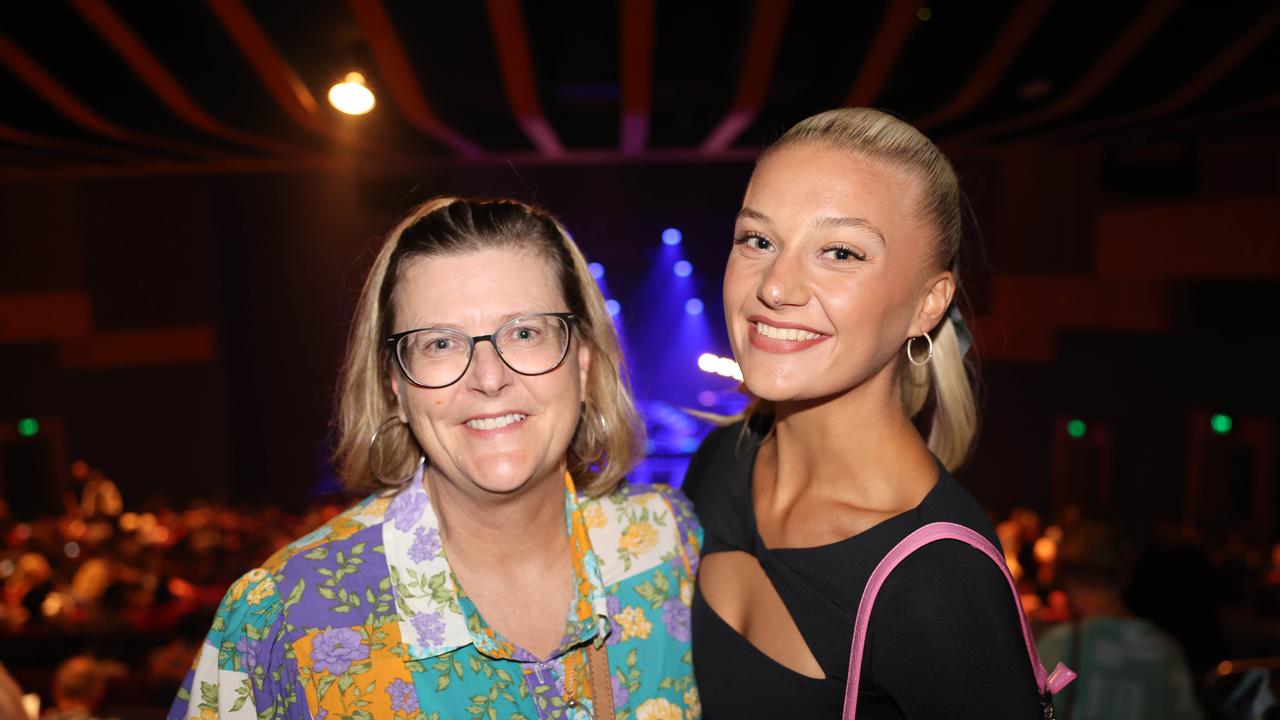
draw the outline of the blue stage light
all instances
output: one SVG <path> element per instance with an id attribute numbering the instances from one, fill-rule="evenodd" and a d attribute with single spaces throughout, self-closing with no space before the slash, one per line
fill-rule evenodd
<path id="1" fill-rule="evenodd" d="M 605 302 L 607 310 L 611 316 L 615 316 L 619 314 L 621 310 L 621 304 L 616 300 L 610 299 Z"/>
<path id="2" fill-rule="evenodd" d="M 691 298 L 685 302 L 685 310 L 688 315 L 700 315 L 704 310 L 704 302 L 697 298 Z"/>
<path id="3" fill-rule="evenodd" d="M 669 246 L 679 245 L 682 241 L 682 235 L 681 231 L 675 228 L 667 228 L 662 233 L 662 239 L 663 243 Z"/>
<path id="4" fill-rule="evenodd" d="M 588 269 L 592 277 L 593 278 L 598 280 L 603 277 L 605 273 L 605 269 L 603 265 L 597 262 L 588 263 Z"/>
<path id="5" fill-rule="evenodd" d="M 676 262 L 673 266 L 673 271 L 676 276 L 681 277 L 687 277 L 692 274 L 693 268 L 690 262 L 683 260 Z"/>

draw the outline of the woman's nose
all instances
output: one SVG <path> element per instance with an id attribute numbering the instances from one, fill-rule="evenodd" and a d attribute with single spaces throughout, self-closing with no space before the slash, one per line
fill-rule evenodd
<path id="1" fill-rule="evenodd" d="M 478 342 L 475 347 L 471 365 L 467 373 L 468 387 L 490 396 L 495 395 L 510 383 L 513 371 L 504 363 L 492 342 Z"/>

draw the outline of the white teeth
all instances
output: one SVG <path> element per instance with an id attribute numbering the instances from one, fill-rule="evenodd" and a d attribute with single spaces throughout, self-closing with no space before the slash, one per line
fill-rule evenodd
<path id="1" fill-rule="evenodd" d="M 521 421 L 525 419 L 526 415 L 517 413 L 513 413 L 500 417 L 468 420 L 466 424 L 469 428 L 480 430 L 493 430 L 505 427 Z"/>
<path id="2" fill-rule="evenodd" d="M 776 328 L 765 323 L 761 322 L 755 322 L 755 329 L 761 335 L 773 339 L 788 341 L 794 341 L 811 340 L 821 338 L 820 334 L 797 329 L 787 328 Z"/>

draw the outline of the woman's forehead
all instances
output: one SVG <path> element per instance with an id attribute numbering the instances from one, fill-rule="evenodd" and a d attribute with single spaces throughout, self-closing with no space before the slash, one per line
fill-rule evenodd
<path id="1" fill-rule="evenodd" d="M 556 272 L 544 254 L 529 249 L 499 248 L 473 251 L 466 253 L 412 258 L 402 265 L 393 298 L 398 325 L 426 326 L 435 324 L 465 326 L 498 322 L 519 313 L 565 310 Z"/>

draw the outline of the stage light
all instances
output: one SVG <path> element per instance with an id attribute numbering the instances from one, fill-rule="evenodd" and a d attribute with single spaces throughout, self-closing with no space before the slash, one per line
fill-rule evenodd
<path id="1" fill-rule="evenodd" d="M 1067 432 L 1070 437 L 1079 439 L 1084 437 L 1087 432 L 1087 426 L 1085 422 L 1079 419 L 1073 419 L 1067 423 Z"/>
<path id="2" fill-rule="evenodd" d="M 700 315 L 704 310 L 704 302 L 697 298 L 691 298 L 685 302 L 685 312 L 690 315 Z"/>
<path id="3" fill-rule="evenodd" d="M 597 262 L 588 263 L 588 269 L 592 278 L 598 280 L 602 278 L 605 274 L 605 269 L 603 265 Z"/>
<path id="4" fill-rule="evenodd" d="M 929 7 L 925 6 L 926 7 L 920 7 L 917 12 L 917 16 L 920 21 L 927 21 L 931 19 L 932 15 L 932 11 Z"/>
<path id="5" fill-rule="evenodd" d="M 669 246 L 679 245 L 682 241 L 682 235 L 681 231 L 675 228 L 667 228 L 662 233 L 662 242 Z"/>
<path id="6" fill-rule="evenodd" d="M 39 432 L 39 422 L 34 418 L 23 418 L 18 423 L 18 432 L 21 437 L 33 437 Z"/>
<path id="7" fill-rule="evenodd" d="M 679 277 L 687 277 L 691 275 L 693 270 L 691 263 L 684 260 L 676 262 L 673 266 L 673 273 Z"/>
<path id="8" fill-rule="evenodd" d="M 720 357 L 712 353 L 703 353 L 699 357 L 697 362 L 699 369 L 705 372 L 735 379 L 739 381 L 743 379 L 740 368 L 736 362 L 730 358 Z"/>
<path id="9" fill-rule="evenodd" d="M 332 106 L 341 112 L 351 115 L 361 115 L 366 114 L 372 110 L 376 103 L 375 97 L 366 85 L 364 76 L 357 72 L 348 72 L 344 78 L 343 82 L 333 85 L 328 92 L 328 98 Z"/>
<path id="10" fill-rule="evenodd" d="M 1215 433 L 1222 435 L 1230 433 L 1234 425 L 1234 421 L 1229 415 L 1221 414 L 1214 414 L 1211 418 L 1210 423 L 1211 427 Z"/>
<path id="11" fill-rule="evenodd" d="M 76 541 L 70 541 L 64 544 L 64 554 L 69 558 L 73 559 L 78 557 L 81 551 L 80 546 Z"/>
<path id="12" fill-rule="evenodd" d="M 612 316 L 617 316 L 621 310 L 621 304 L 616 300 L 610 299 L 605 302 L 607 312 Z"/>

